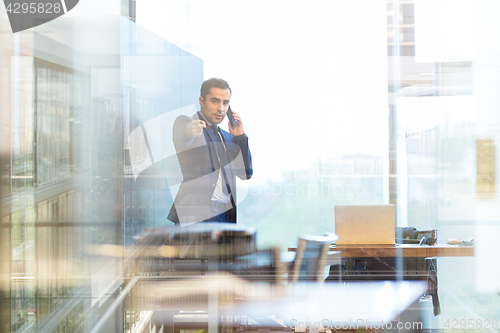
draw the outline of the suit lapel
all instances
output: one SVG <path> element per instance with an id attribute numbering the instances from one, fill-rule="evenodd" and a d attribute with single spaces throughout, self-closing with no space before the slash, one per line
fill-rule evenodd
<path id="1" fill-rule="evenodd" d="M 217 157 L 218 155 L 216 144 L 212 144 L 217 141 L 216 140 L 212 131 L 207 129 L 207 127 L 203 129 L 203 132 L 207 146 L 208 151 L 212 168 L 212 171 L 219 169 L 219 162 Z M 197 119 L 205 121 L 206 126 L 208 126 L 208 124 L 201 114 L 198 111 L 192 118 Z"/>
<path id="2" fill-rule="evenodd" d="M 212 165 L 214 171 L 220 168 L 219 164 L 217 146 L 217 140 L 212 130 L 208 128 L 208 124 L 203 116 L 199 111 L 192 118 L 203 120 L 207 124 L 203 131 L 207 144 Z M 229 164 L 225 168 L 228 179 L 227 179 L 230 189 L 230 197 L 233 207 L 235 207 L 234 192 L 235 188 L 234 183 L 234 178 L 233 171 Z M 218 131 L 221 135 L 222 139 L 225 143 L 227 149 L 231 149 L 227 146 L 231 145 L 232 140 L 226 132 L 222 130 Z M 221 146 L 221 153 L 226 154 L 229 163 L 231 162 L 230 154 L 228 154 Z"/>

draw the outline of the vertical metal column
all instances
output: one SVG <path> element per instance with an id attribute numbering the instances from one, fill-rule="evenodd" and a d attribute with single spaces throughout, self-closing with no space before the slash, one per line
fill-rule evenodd
<path id="1" fill-rule="evenodd" d="M 401 74 L 400 59 L 401 53 L 400 34 L 401 32 L 400 27 L 401 21 L 400 0 L 388 0 L 387 5 L 387 9 L 392 12 L 392 19 L 390 24 L 388 40 L 392 35 L 392 45 L 388 45 L 388 65 L 389 73 L 388 77 L 389 99 L 388 103 L 389 107 L 389 203 L 395 204 L 396 212 L 396 221 L 400 221 L 400 205 L 398 205 L 398 166 L 397 162 L 398 156 L 398 138 L 397 103 L 398 94 L 401 87 Z M 397 279 L 402 281 L 403 277 L 403 258 L 399 252 L 395 263 Z"/>
<path id="2" fill-rule="evenodd" d="M 388 102 L 389 108 L 389 149 L 389 202 L 395 205 L 397 210 L 398 185 L 397 174 L 397 149 L 398 133 L 397 110 L 397 99 L 399 91 L 401 87 L 400 60 L 401 53 L 400 36 L 400 5 L 399 0 L 387 0 L 387 7 L 388 11 L 392 12 L 392 19 L 388 31 L 389 35 L 388 40 L 389 44 L 388 51 L 389 70 L 388 81 L 389 98 Z M 392 35 L 392 40 L 389 39 Z"/>
<path id="3" fill-rule="evenodd" d="M 0 180 L 0 333 L 6 333 L 10 332 L 11 317 L 10 304 L 10 291 L 11 261 L 11 225 L 10 218 L 4 220 L 3 218 L 9 213 L 4 210 L 4 203 L 2 199 L 5 193 L 2 193 L 3 187 Z M 4 166 L 9 160 L 6 150 L 0 147 L 0 166 Z M 1 177 L 5 177 L 2 172 Z"/>

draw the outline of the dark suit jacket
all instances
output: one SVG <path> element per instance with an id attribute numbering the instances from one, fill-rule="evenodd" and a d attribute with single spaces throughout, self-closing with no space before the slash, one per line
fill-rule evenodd
<path id="1" fill-rule="evenodd" d="M 184 224 L 203 221 L 216 215 L 211 206 L 211 201 L 219 174 L 218 161 L 213 161 L 213 156 L 217 156 L 211 150 L 215 149 L 210 138 L 208 126 L 199 137 L 191 138 L 185 134 L 185 127 L 195 119 L 203 119 L 199 112 L 192 117 L 180 116 L 175 120 L 173 131 L 173 140 L 183 176 L 183 179 L 168 218 L 175 223 Z M 234 137 L 229 133 L 221 129 L 221 133 L 227 151 L 229 163 L 224 167 L 228 178 L 232 197 L 225 210 L 229 211 L 229 222 L 236 222 L 236 195 L 235 186 L 236 176 L 243 180 L 251 178 L 253 171 L 251 155 L 248 145 L 248 137 L 244 135 Z M 219 152 L 224 152 L 223 147 L 218 147 Z"/>

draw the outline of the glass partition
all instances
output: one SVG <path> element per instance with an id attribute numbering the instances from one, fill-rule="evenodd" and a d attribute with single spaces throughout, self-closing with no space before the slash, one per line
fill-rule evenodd
<path id="1" fill-rule="evenodd" d="M 258 249 L 296 247 L 299 235 L 335 232 L 335 204 L 395 204 L 396 226 L 437 231 L 437 246 L 456 248 L 460 255 L 405 260 L 400 253 L 385 262 L 383 257 L 353 263 L 349 268 L 364 271 L 390 261 L 391 279 L 402 279 L 408 267 L 421 265 L 424 279 L 436 272 L 442 312 L 438 317 L 426 311 L 424 328 L 455 329 L 498 329 L 500 277 L 498 178 L 499 89 L 499 24 L 495 15 L 500 9 L 496 0 L 286 1 L 142 1 L 88 1 L 82 1 L 66 15 L 24 32 L 12 34 L 6 11 L 0 10 L 0 249 L 0 331 L 90 332 L 134 274 L 134 244 L 144 231 L 172 224 L 166 219 L 182 179 L 172 140 L 172 123 L 178 115 L 193 115 L 199 108 L 199 88 L 204 79 L 217 76 L 227 80 L 232 88 L 231 108 L 242 116 L 253 157 L 254 177 L 238 185 L 238 222 L 256 228 Z M 146 317 L 144 311 L 121 309 L 105 328 L 112 332 L 132 327 Z M 454 240 L 461 245 L 447 245 L 447 240 Z M 120 15 L 137 19 L 137 24 Z"/>
<path id="2" fill-rule="evenodd" d="M 335 229 L 334 206 L 338 204 L 376 204 L 389 203 L 389 116 L 387 88 L 386 2 L 361 1 L 349 2 L 315 1 L 308 3 L 297 1 L 287 3 L 269 2 L 264 10 L 261 1 L 220 2 L 220 7 L 194 1 L 185 1 L 181 4 L 163 3 L 148 0 L 137 3 L 137 22 L 161 36 L 202 57 L 205 62 L 205 78 L 220 77 L 228 81 L 232 89 L 231 108 L 241 115 L 249 140 L 255 171 L 251 180 L 238 183 L 238 222 L 256 227 L 259 233 L 258 242 L 260 247 L 296 245 L 299 234 L 305 233 L 318 234 Z M 206 26 L 225 33 L 220 35 L 220 42 L 214 43 L 202 33 Z M 212 22 L 207 18 L 212 15 L 222 15 L 225 19 L 220 22 Z M 280 15 L 285 7 L 288 15 Z M 221 125 L 228 128 L 225 120 Z"/>
<path id="3" fill-rule="evenodd" d="M 498 119 L 496 91 L 498 84 L 498 23 L 491 17 L 499 5 L 494 1 L 389 1 L 385 2 L 357 1 L 352 3 L 323 1 L 282 3 L 278 2 L 263 3 L 251 1 L 206 3 L 195 1 L 160 4 L 152 0 L 137 3 L 137 22 L 205 59 L 205 77 L 223 77 L 232 85 L 232 108 L 242 115 L 254 159 L 255 172 L 251 180 L 239 183 L 240 199 L 238 222 L 257 227 L 259 247 L 296 245 L 299 234 L 320 234 L 334 230 L 334 205 L 394 203 L 397 213 L 396 226 L 437 231 L 438 245 L 446 245 L 448 238 L 464 243 L 475 238 L 475 256 L 441 258 L 437 260 L 442 316 L 428 318 L 427 327 L 442 328 L 459 328 L 461 319 L 498 321 L 498 267 L 492 261 L 500 252 L 494 235 L 498 234 L 497 153 Z M 224 33 L 221 39 L 231 45 L 219 53 L 219 45 L 198 32 L 209 26 Z M 211 22 L 209 18 L 215 15 L 223 16 L 226 20 Z"/>
<path id="4" fill-rule="evenodd" d="M 151 131 L 146 133 L 147 146 L 139 153 L 148 155 L 152 151 L 155 164 L 144 176 L 162 177 L 163 189 L 139 183 L 130 169 L 135 161 L 130 154 L 130 132 L 147 127 L 160 116 L 180 110 L 197 97 L 198 83 L 202 79 L 203 67 L 202 60 L 120 16 L 120 2 L 108 2 L 99 16 L 86 4 L 79 5 L 69 14 L 25 32 L 12 35 L 7 17 L 2 16 L 1 79 L 5 84 L 1 84 L 1 147 L 2 182 L 1 223 L 6 256 L 2 258 L 2 299 L 1 314 L 12 332 L 44 331 L 57 332 L 89 332 L 109 306 L 123 283 L 127 252 L 121 245 L 133 245 L 134 237 L 145 229 L 168 224 L 166 217 L 172 201 L 168 182 L 163 174 L 154 174 L 162 162 L 154 148 L 172 139 Z M 123 330 L 118 311 L 117 318 L 106 326 L 112 332 Z M 4 303 L 3 292 L 12 295 L 10 301 Z M 175 152 L 172 146 L 161 152 L 171 155 Z"/>

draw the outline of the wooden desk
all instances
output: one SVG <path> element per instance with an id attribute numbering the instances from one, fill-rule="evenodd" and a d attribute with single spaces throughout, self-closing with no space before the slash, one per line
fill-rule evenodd
<path id="1" fill-rule="evenodd" d="M 435 259 L 428 261 L 423 258 L 448 257 L 459 257 L 474 256 L 474 246 L 444 245 L 433 245 L 401 244 L 399 245 L 351 245 L 331 246 L 330 249 L 340 251 L 343 259 L 345 257 L 344 270 L 338 272 L 330 270 L 330 279 L 335 280 L 339 279 L 348 281 L 357 280 L 369 281 L 372 280 L 396 280 L 400 279 L 409 280 L 428 280 L 430 289 L 434 291 L 433 295 L 434 312 L 435 316 L 441 312 L 439 304 L 437 290 L 437 268 Z M 289 251 L 294 251 L 296 248 L 289 248 Z"/>
<path id="2" fill-rule="evenodd" d="M 341 257 L 415 257 L 455 257 L 474 256 L 475 251 L 473 246 L 443 245 L 436 245 L 430 246 L 426 245 L 406 244 L 400 245 L 347 245 L 331 246 L 329 250 L 336 251 L 341 251 Z M 290 247 L 287 251 L 295 251 L 297 247 Z"/>

